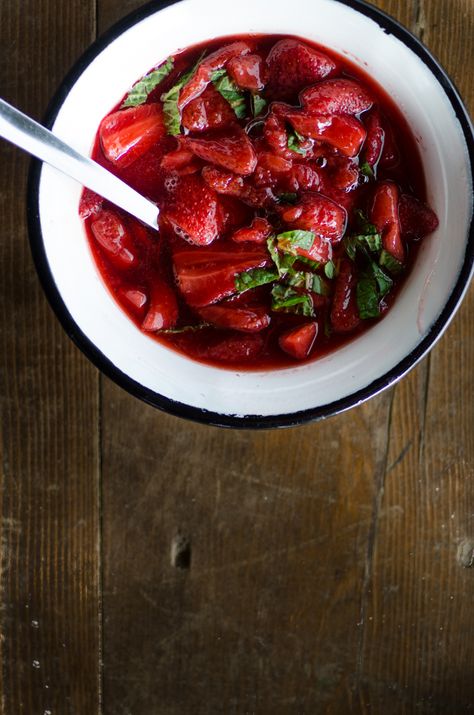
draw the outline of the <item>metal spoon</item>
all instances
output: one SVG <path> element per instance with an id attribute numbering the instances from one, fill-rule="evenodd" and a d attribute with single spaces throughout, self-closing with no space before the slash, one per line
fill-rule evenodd
<path id="1" fill-rule="evenodd" d="M 90 158 L 83 156 L 47 129 L 0 98 L 0 136 L 59 170 L 128 212 L 152 228 L 157 229 L 158 207 Z"/>

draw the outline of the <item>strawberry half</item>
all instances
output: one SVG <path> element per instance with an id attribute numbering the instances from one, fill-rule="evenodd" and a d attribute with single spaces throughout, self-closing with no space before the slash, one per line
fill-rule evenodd
<path id="1" fill-rule="evenodd" d="M 204 321 L 208 322 L 217 327 L 232 329 L 242 332 L 254 333 L 262 330 L 268 327 L 270 323 L 270 317 L 265 309 L 260 307 L 244 308 L 211 305 L 202 308 L 198 311 Z"/>
<path id="2" fill-rule="evenodd" d="M 235 114 L 230 105 L 211 84 L 205 90 L 202 95 L 190 102 L 184 109 L 182 115 L 182 126 L 189 131 L 195 132 L 199 132 L 223 127 L 234 123 L 236 119 Z"/>
<path id="3" fill-rule="evenodd" d="M 235 292 L 235 275 L 256 268 L 270 265 L 271 261 L 269 254 L 263 247 L 253 246 L 240 251 L 234 246 L 225 246 L 221 242 L 219 249 L 198 250 L 190 248 L 176 252 L 173 256 L 174 269 L 179 289 L 190 306 L 199 308 L 213 303 Z"/>
<path id="4" fill-rule="evenodd" d="M 163 119 L 161 104 L 147 104 L 118 111 L 106 117 L 100 124 L 99 133 L 102 149 L 108 160 L 122 167 L 129 165 L 145 153 L 158 141 L 167 134 Z"/>
<path id="5" fill-rule="evenodd" d="M 285 39 L 276 43 L 270 51 L 267 58 L 267 63 L 269 71 L 269 84 L 271 90 L 280 96 L 289 97 L 298 93 L 301 89 L 326 77 L 337 69 L 337 65 L 329 56 L 314 49 L 295 39 Z"/>
<path id="6" fill-rule="evenodd" d="M 150 332 L 155 332 L 159 330 L 173 328 L 176 324 L 179 315 L 177 299 L 173 290 L 165 281 L 155 278 L 151 290 L 149 306 L 147 313 L 143 321 L 142 326 L 143 330 Z"/>
<path id="7" fill-rule="evenodd" d="M 399 191 L 397 186 L 391 182 L 384 182 L 378 186 L 375 192 L 370 213 L 370 219 L 381 235 L 383 248 L 402 264 L 405 258 L 405 252 L 401 237 L 399 214 L 398 208 L 399 204 Z"/>
<path id="8" fill-rule="evenodd" d="M 379 161 L 381 157 L 384 145 L 385 137 L 385 132 L 381 123 L 380 116 L 377 111 L 372 111 L 365 119 L 365 124 L 367 132 L 367 135 L 364 147 L 364 160 L 373 168 Z"/>
<path id="9" fill-rule="evenodd" d="M 222 134 L 212 139 L 185 139 L 185 146 L 202 159 L 211 163 L 216 164 L 237 174 L 242 175 L 250 175 L 255 170 L 257 163 L 257 157 L 254 148 L 247 135 L 242 129 L 236 129 L 230 134 Z"/>
<path id="10" fill-rule="evenodd" d="M 399 215 L 401 231 L 404 236 L 420 239 L 435 231 L 438 227 L 439 221 L 433 210 L 428 206 L 419 200 L 412 196 L 404 194 L 400 197 L 399 208 Z"/>
<path id="11" fill-rule="evenodd" d="M 287 119 L 300 134 L 326 143 L 334 147 L 346 156 L 353 157 L 358 154 L 366 137 L 366 131 L 361 122 L 351 116 L 327 115 L 314 115 L 296 112 L 287 114 Z"/>
<path id="12" fill-rule="evenodd" d="M 265 77 L 266 69 L 262 59 L 259 55 L 253 54 L 232 58 L 227 64 L 226 68 L 230 76 L 239 87 L 253 92 L 257 92 L 263 89 L 265 85 Z"/>
<path id="13" fill-rule="evenodd" d="M 316 322 L 311 322 L 287 331 L 280 335 L 278 340 L 280 348 L 289 355 L 297 359 L 301 360 L 308 357 L 314 344 L 318 331 L 318 326 Z"/>
<path id="14" fill-rule="evenodd" d="M 358 311 L 356 293 L 357 278 L 355 265 L 348 259 L 343 259 L 340 264 L 339 274 L 336 278 L 335 289 L 330 317 L 332 327 L 334 331 L 340 333 L 349 332 L 355 329 L 361 322 Z"/>
<path id="15" fill-rule="evenodd" d="M 284 209 L 281 216 L 290 229 L 298 229 L 310 231 L 332 243 L 338 242 L 343 237 L 347 222 L 347 214 L 345 209 L 330 199 L 318 193 L 309 192 L 303 194 L 298 204 Z"/>
<path id="16" fill-rule="evenodd" d="M 231 236 L 232 240 L 237 243 L 250 242 L 264 244 L 273 231 L 272 225 L 264 218 L 256 217 L 254 219 L 249 227 L 245 227 L 238 230 Z"/>
<path id="17" fill-rule="evenodd" d="M 216 239 L 219 233 L 219 216 L 217 195 L 198 175 L 189 175 L 183 176 L 173 173 L 168 176 L 165 181 L 165 187 L 166 193 L 162 203 L 160 215 L 162 221 L 166 221 L 172 225 L 175 231 L 193 243 L 204 246 L 209 244 Z"/>
<path id="18" fill-rule="evenodd" d="M 102 210 L 91 223 L 91 228 L 93 235 L 108 257 L 118 268 L 130 268 L 135 266 L 138 262 L 131 234 L 125 224 L 117 214 L 109 210 Z"/>
<path id="19" fill-rule="evenodd" d="M 373 105 L 373 99 L 364 87 L 357 82 L 347 79 L 338 78 L 326 80 L 304 90 L 300 95 L 300 100 L 306 112 L 313 114 L 348 114 L 353 115 L 358 114 L 367 110 Z"/>
<path id="20" fill-rule="evenodd" d="M 84 188 L 80 199 L 79 208 L 79 215 L 84 220 L 93 215 L 97 215 L 101 209 L 104 201 L 103 197 L 100 196 L 88 188 Z"/>

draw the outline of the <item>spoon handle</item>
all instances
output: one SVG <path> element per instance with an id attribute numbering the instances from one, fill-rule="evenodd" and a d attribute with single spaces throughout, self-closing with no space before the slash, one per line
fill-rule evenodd
<path id="1" fill-rule="evenodd" d="M 158 207 L 90 158 L 83 156 L 44 127 L 0 98 L 0 136 L 59 170 L 128 212 L 152 228 L 157 229 Z"/>

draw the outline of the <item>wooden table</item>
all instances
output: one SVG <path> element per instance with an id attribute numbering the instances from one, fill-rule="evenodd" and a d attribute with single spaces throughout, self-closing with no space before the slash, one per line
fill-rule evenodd
<path id="1" fill-rule="evenodd" d="M 442 341 L 402 383 L 365 405 L 326 422 L 282 432 L 246 433 L 199 426 L 154 411 L 100 376 L 64 334 L 42 294 L 30 257 L 25 224 L 25 186 L 28 158 L 0 142 L 1 269 L 2 549 L 0 712 L 4 715 L 163 715 L 369 713 L 435 713 L 457 715 L 474 711 L 474 343 L 472 290 Z M 96 36 L 139 4 L 139 0 L 2 0 L 0 7 L 1 66 L 0 95 L 38 118 L 64 73 Z M 474 106 L 474 5 L 472 0 L 377 0 L 379 5 L 419 35 L 450 72 L 471 110 Z"/>

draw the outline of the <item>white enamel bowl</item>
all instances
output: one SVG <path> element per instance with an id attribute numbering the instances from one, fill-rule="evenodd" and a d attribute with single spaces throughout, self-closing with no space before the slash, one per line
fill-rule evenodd
<path id="1" fill-rule="evenodd" d="M 425 48 L 407 31 L 390 18 L 360 0 L 294 0 L 289 13 L 287 0 L 241 0 L 236 7 L 213 0 L 185 0 L 170 4 L 153 2 L 122 21 L 89 49 L 61 85 L 46 117 L 56 134 L 85 154 L 89 153 L 100 120 L 117 103 L 132 83 L 158 62 L 179 49 L 215 37 L 251 32 L 300 35 L 344 54 L 374 77 L 396 101 L 411 125 L 419 142 L 428 188 L 428 199 L 441 220 L 438 231 L 423 243 L 414 268 L 392 310 L 380 323 L 336 352 L 313 363 L 279 371 L 240 373 L 201 365 L 166 348 L 139 331 L 115 304 L 97 272 L 78 213 L 80 187 L 49 167 L 34 161 L 29 184 L 29 211 L 31 244 L 37 268 L 47 296 L 69 335 L 100 369 L 131 393 L 166 411 L 211 424 L 239 427 L 283 427 L 325 417 L 358 404 L 393 384 L 417 363 L 437 341 L 452 318 L 468 286 L 473 264 L 472 204 L 473 128 L 453 84 Z"/>

